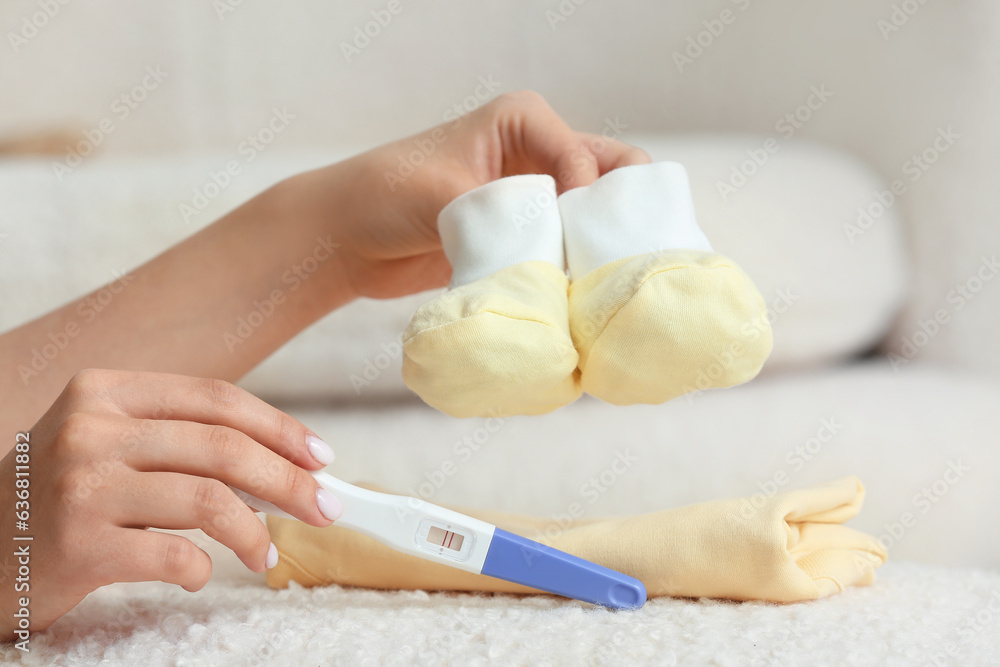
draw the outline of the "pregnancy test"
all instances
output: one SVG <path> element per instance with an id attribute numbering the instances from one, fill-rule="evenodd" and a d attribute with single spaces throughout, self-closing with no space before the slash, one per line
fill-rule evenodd
<path id="1" fill-rule="evenodd" d="M 381 493 L 358 487 L 320 471 L 311 473 L 319 484 L 336 496 L 343 506 L 343 513 L 335 525 L 364 534 L 397 551 L 470 572 L 491 576 L 562 596 L 616 609 L 637 609 L 645 603 L 647 595 L 643 583 L 635 578 L 506 531 L 484 521 L 411 497 Z M 294 518 L 272 504 L 234 488 L 237 495 L 253 509 L 284 518 Z"/>

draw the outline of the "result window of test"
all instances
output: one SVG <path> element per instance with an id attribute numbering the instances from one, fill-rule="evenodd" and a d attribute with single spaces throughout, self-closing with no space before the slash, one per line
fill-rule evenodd
<path id="1" fill-rule="evenodd" d="M 429 517 L 423 517 L 418 525 L 414 537 L 415 544 L 417 548 L 454 561 L 466 561 L 471 557 L 476 544 L 476 535 L 472 530 L 460 525 L 456 525 Z"/>
<path id="2" fill-rule="evenodd" d="M 461 551 L 462 545 L 465 539 L 463 535 L 455 532 L 446 530 L 436 526 L 431 526 L 428 531 L 426 539 L 429 544 L 442 547 L 456 551 Z"/>

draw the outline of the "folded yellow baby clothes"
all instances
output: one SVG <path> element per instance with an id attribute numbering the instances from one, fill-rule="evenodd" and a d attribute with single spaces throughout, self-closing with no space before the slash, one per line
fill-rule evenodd
<path id="1" fill-rule="evenodd" d="M 650 596 L 702 597 L 789 602 L 814 599 L 834 594 L 851 585 L 870 585 L 874 580 L 874 570 L 888 558 L 885 550 L 875 538 L 840 524 L 859 513 L 865 492 L 857 477 L 846 477 L 828 483 L 774 495 L 714 501 L 630 517 L 580 520 L 563 529 L 552 520 L 499 512 L 457 509 L 501 528 L 641 579 Z M 266 573 L 270 587 L 285 588 L 291 580 L 305 586 L 336 584 L 384 589 L 410 589 L 531 593 L 535 590 L 491 577 L 469 573 L 391 550 L 371 538 L 338 527 L 316 528 L 297 521 L 268 517 L 268 526 L 279 553 L 278 565 Z"/>

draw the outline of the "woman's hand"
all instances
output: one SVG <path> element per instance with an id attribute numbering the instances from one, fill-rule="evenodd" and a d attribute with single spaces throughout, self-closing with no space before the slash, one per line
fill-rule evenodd
<path id="1" fill-rule="evenodd" d="M 113 284 L 115 296 L 93 321 L 80 319 L 80 307 L 104 288 L 0 336 L 0 394 L 0 454 L 13 445 L 15 431 L 43 414 L 76 371 L 85 368 L 116 368 L 228 379 L 240 378 L 302 329 L 359 296 L 390 298 L 446 285 L 451 269 L 442 251 L 436 220 L 442 208 L 459 194 L 504 176 L 528 173 L 552 174 L 560 191 L 585 185 L 615 167 L 650 162 L 647 154 L 616 139 L 573 131 L 537 93 L 521 92 L 503 95 L 471 113 L 410 138 L 402 139 L 334 165 L 289 178 L 131 272 L 127 287 Z M 71 345 L 36 369 L 38 349 L 72 327 L 77 333 Z"/>
<path id="2" fill-rule="evenodd" d="M 446 285 L 451 269 L 441 249 L 437 228 L 437 215 L 456 196 L 500 177 L 532 173 L 549 174 L 556 179 L 559 192 L 589 184 L 608 171 L 621 166 L 651 162 L 646 152 L 612 138 L 573 131 L 538 94 L 525 91 L 503 95 L 473 112 L 415 136 L 399 140 L 337 164 L 292 178 L 279 187 L 293 220 L 318 220 L 340 245 L 339 258 L 343 267 L 342 279 L 350 284 L 355 296 L 390 298 Z"/>
<path id="3" fill-rule="evenodd" d="M 315 526 L 328 526 L 340 515 L 340 503 L 317 483 L 307 471 L 319 469 L 334 458 L 331 449 L 299 422 L 239 388 L 222 381 L 156 373 L 90 370 L 78 373 L 30 433 L 27 457 L 18 460 L 14 450 L 0 464 L 0 497 L 8 511 L 0 524 L 2 591 L 0 595 L 0 625 L 4 639 L 12 638 L 17 598 L 30 597 L 31 631 L 43 630 L 97 588 L 115 582 L 160 580 L 194 591 L 205 585 L 213 569 L 208 555 L 186 538 L 146 529 L 199 529 L 233 550 L 249 569 L 261 573 L 278 558 L 264 525 L 227 485 L 246 491 Z M 15 592 L 14 580 L 19 566 L 13 546 L 30 545 L 30 590 Z M 15 464 L 30 472 L 27 503 L 15 506 Z M 28 532 L 15 531 L 14 507 L 30 514 Z M 33 536 L 33 541 L 12 541 L 13 534 Z"/>

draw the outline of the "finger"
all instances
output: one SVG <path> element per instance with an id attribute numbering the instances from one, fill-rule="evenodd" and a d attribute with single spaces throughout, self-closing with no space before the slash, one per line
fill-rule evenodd
<path id="1" fill-rule="evenodd" d="M 169 472 L 141 474 L 132 473 L 115 491 L 118 502 L 113 520 L 120 526 L 126 528 L 140 528 L 151 527 L 176 530 L 197 528 L 233 551 L 248 568 L 255 572 L 264 572 L 271 542 L 267 529 L 250 508 L 244 503 L 224 484 L 217 480 Z"/>
<path id="2" fill-rule="evenodd" d="M 109 545 L 116 555 L 114 569 L 110 574 L 113 581 L 124 582 L 161 581 L 176 584 L 191 592 L 199 590 L 209 581 L 212 570 L 212 563 L 209 555 L 185 537 L 153 531 L 129 529 L 123 529 L 118 532 Z"/>
<path id="3" fill-rule="evenodd" d="M 121 456 L 124 463 L 138 472 L 167 472 L 195 476 L 190 479 L 211 479 L 220 485 L 229 484 L 271 503 L 311 525 L 325 527 L 339 516 L 339 502 L 327 491 L 321 488 L 307 471 L 268 449 L 238 430 L 223 426 L 184 421 L 137 420 L 114 417 L 122 422 L 118 429 L 126 438 Z M 240 502 L 232 492 L 227 490 L 234 502 Z M 332 516 L 325 516 L 320 506 Z"/>
<path id="4" fill-rule="evenodd" d="M 319 469 L 333 461 L 333 450 L 301 423 L 246 391 L 222 380 L 149 372 L 99 371 L 102 376 L 93 381 L 105 383 L 103 391 L 114 400 L 124 415 L 139 419 L 168 420 L 182 420 L 208 424 L 222 425 L 240 431 L 271 450 L 300 466 L 312 470 Z"/>
<path id="5" fill-rule="evenodd" d="M 503 175 L 530 173 L 547 173 L 555 178 L 558 192 L 590 184 L 599 176 L 596 156 L 587 149 L 580 134 L 572 130 L 541 96 L 529 91 L 522 91 L 498 99 L 496 122 L 500 135 L 503 158 Z"/>
<path id="6" fill-rule="evenodd" d="M 599 171 L 602 176 L 612 170 L 620 167 L 652 163 L 651 157 L 643 150 L 612 137 L 588 133 L 580 133 L 587 148 L 594 154 L 598 164 Z"/>

